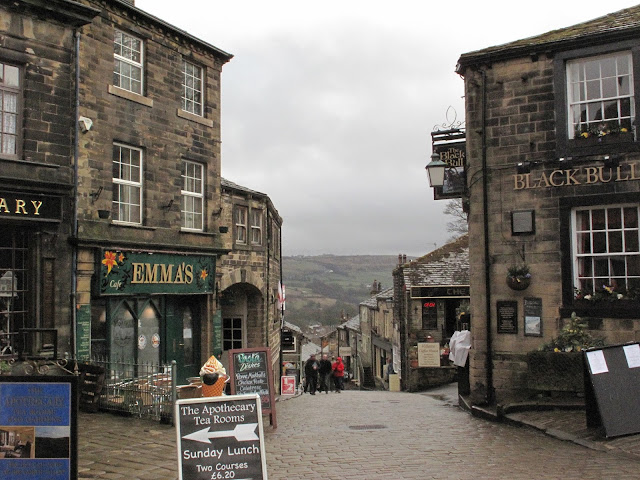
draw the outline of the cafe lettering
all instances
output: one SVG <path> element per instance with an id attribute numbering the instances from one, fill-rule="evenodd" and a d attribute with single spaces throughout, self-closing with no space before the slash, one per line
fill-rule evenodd
<path id="1" fill-rule="evenodd" d="M 137 294 L 141 293 L 154 294 L 170 293 L 181 294 L 192 294 L 211 293 L 214 287 L 215 271 L 215 256 L 201 256 L 106 250 L 101 253 L 100 270 L 98 290 L 100 294 L 106 295 Z"/>
<path id="2" fill-rule="evenodd" d="M 567 186 L 601 184 L 640 180 L 640 168 L 637 161 L 630 163 L 623 163 L 615 167 L 598 166 L 582 167 L 566 169 L 559 169 L 548 172 L 543 171 L 538 173 L 517 174 L 513 175 L 514 185 L 514 190 L 521 190 L 562 187 Z"/>

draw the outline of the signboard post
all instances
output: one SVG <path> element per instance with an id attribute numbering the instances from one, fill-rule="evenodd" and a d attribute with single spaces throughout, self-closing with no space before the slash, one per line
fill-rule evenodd
<path id="1" fill-rule="evenodd" d="M 260 397 L 255 394 L 177 400 L 175 410 L 179 473 L 179 480 L 260 479 L 267 480 L 267 473 Z"/>
<path id="2" fill-rule="evenodd" d="M 270 414 L 270 423 L 274 429 L 277 427 L 274 390 L 273 389 L 273 374 L 269 348 L 250 348 L 248 349 L 235 349 L 229 351 L 230 384 L 231 394 L 244 394 L 257 393 L 260 397 L 262 408 L 262 414 Z"/>
<path id="3" fill-rule="evenodd" d="M 69 480 L 76 479 L 78 474 L 77 459 L 77 376 L 0 376 L 0 441 L 4 455 L 0 460 L 0 478 L 15 480 Z"/>

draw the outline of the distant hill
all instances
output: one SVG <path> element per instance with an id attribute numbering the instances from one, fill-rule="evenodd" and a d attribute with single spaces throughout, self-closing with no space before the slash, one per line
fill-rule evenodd
<path id="1" fill-rule="evenodd" d="M 369 298 L 372 284 L 376 280 L 382 283 L 383 290 L 392 287 L 392 272 L 398 262 L 398 257 L 391 255 L 363 255 L 349 256 L 322 255 L 318 256 L 283 256 L 283 282 L 286 287 L 286 305 L 285 320 L 301 327 L 317 324 L 334 326 L 341 322 L 341 313 L 347 318 L 357 315 L 359 303 Z"/>

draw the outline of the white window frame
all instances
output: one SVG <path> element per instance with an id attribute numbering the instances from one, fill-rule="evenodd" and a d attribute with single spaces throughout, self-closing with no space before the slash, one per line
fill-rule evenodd
<path id="1" fill-rule="evenodd" d="M 188 231 L 203 231 L 204 227 L 204 214 L 205 210 L 204 193 L 204 175 L 205 169 L 203 164 L 186 160 L 182 160 L 181 176 L 182 180 L 181 199 L 181 229 Z M 200 213 L 196 212 L 195 204 L 200 204 Z M 200 220 L 195 220 L 199 214 Z"/>
<path id="2" fill-rule="evenodd" d="M 263 211 L 260 209 L 252 209 L 250 213 L 251 244 L 255 246 L 261 246 L 263 242 L 262 239 Z M 254 221 L 257 220 L 257 222 Z"/>
<path id="3" fill-rule="evenodd" d="M 22 74 L 22 69 L 18 66 L 3 62 L 0 62 L 0 156 L 7 158 L 17 159 L 20 156 L 22 140 L 22 117 L 21 113 L 23 81 Z M 7 82 L 6 67 L 17 71 L 17 86 Z M 4 110 L 9 104 L 8 96 L 15 97 L 14 111 Z M 6 151 L 7 139 L 13 139 L 13 151 Z"/>
<path id="4" fill-rule="evenodd" d="M 116 29 L 114 33 L 114 69 L 113 73 L 114 77 L 113 82 L 114 86 L 138 95 L 143 95 L 144 89 L 144 44 L 143 40 L 120 30 Z M 138 80 L 129 75 L 124 75 L 121 68 L 117 73 L 115 67 L 117 61 L 120 64 L 139 71 L 140 76 L 139 80 L 140 86 L 139 90 L 132 88 L 132 82 Z M 129 56 L 116 53 L 118 44 L 123 48 L 129 48 L 134 52 L 139 53 L 139 61 L 136 61 L 130 54 Z M 139 43 L 139 50 L 135 50 L 133 46 L 126 45 L 126 38 L 131 39 L 129 44 Z M 129 88 L 123 85 L 122 79 L 129 79 Z M 122 42 L 118 43 L 118 36 L 121 35 Z"/>
<path id="5" fill-rule="evenodd" d="M 640 204 L 615 204 L 610 205 L 587 207 L 575 207 L 571 213 L 571 227 L 573 270 L 574 287 L 578 289 L 584 294 L 589 294 L 603 290 L 603 286 L 613 287 L 614 291 L 621 292 L 640 285 L 640 266 L 636 267 L 638 271 L 636 275 L 629 274 L 629 259 L 635 257 L 635 262 L 640 262 Z M 597 210 L 603 210 L 605 215 L 604 229 L 593 229 L 592 219 L 586 228 L 578 228 L 578 212 L 589 211 L 589 218 L 593 219 L 593 213 Z M 611 211 L 620 210 L 621 218 L 621 224 L 619 228 L 610 227 L 608 219 Z M 625 209 L 636 209 L 635 226 L 626 224 L 624 214 Z M 591 251 L 585 252 L 580 252 L 581 236 L 589 235 L 589 247 Z M 620 237 L 621 252 L 611 251 L 613 241 L 616 236 Z M 602 245 L 603 239 L 605 247 L 603 252 L 593 252 L 594 248 L 598 244 Z M 603 266 L 606 261 L 607 275 L 599 274 L 598 270 Z M 627 250 L 635 247 L 637 251 Z M 601 263 L 596 267 L 596 261 Z M 636 285 L 629 285 L 630 281 Z M 619 269 L 623 267 L 624 273 Z M 600 240 L 596 239 L 595 234 Z"/>
<path id="6" fill-rule="evenodd" d="M 572 139 L 585 134 L 599 136 L 610 133 L 619 133 L 621 128 L 625 128 L 628 132 L 633 132 L 632 125 L 635 118 L 635 107 L 633 70 L 634 66 L 631 52 L 616 52 L 616 53 L 576 59 L 568 61 L 566 65 L 567 107 L 567 126 L 568 138 Z M 602 68 L 605 62 L 609 62 L 615 59 L 615 74 L 603 73 Z M 586 70 L 588 66 L 597 66 L 598 76 L 592 75 L 589 79 Z M 608 107 L 612 110 L 615 106 L 616 115 L 611 115 L 607 118 L 601 118 L 607 113 Z M 627 114 L 622 114 L 623 106 L 625 102 L 629 102 Z M 628 72 L 624 71 L 622 59 L 626 61 Z M 629 91 L 625 93 L 621 83 L 625 83 Z M 597 118 L 589 118 L 591 112 Z"/>
<path id="7" fill-rule="evenodd" d="M 297 344 L 297 340 L 298 340 L 295 334 L 292 333 L 293 342 L 293 346 L 292 349 L 286 349 L 283 343 L 282 352 L 285 353 L 296 353 L 298 345 Z"/>
<path id="8" fill-rule="evenodd" d="M 142 225 L 143 209 L 143 166 L 144 160 L 143 149 L 113 142 L 113 148 L 119 148 L 119 162 L 116 162 L 115 157 L 112 161 L 113 164 L 120 163 L 121 167 L 117 170 L 120 172 L 122 167 L 127 165 L 122 163 L 122 158 L 123 149 L 130 152 L 134 151 L 139 153 L 140 162 L 139 167 L 139 176 L 137 180 L 119 178 L 112 174 L 113 178 L 113 187 L 112 216 L 114 223 L 137 225 Z M 126 219 L 120 218 L 120 205 L 139 206 L 139 218 L 133 220 L 130 213 Z M 138 189 L 137 203 L 121 201 L 121 187 L 134 189 Z M 128 165 L 132 165 L 130 162 Z"/>
<path id="9" fill-rule="evenodd" d="M 182 110 L 189 113 L 202 117 L 204 116 L 204 70 L 201 66 L 183 59 L 183 65 L 182 70 L 183 74 L 182 91 Z M 200 101 L 196 102 L 196 92 L 200 97 Z"/>
<path id="10" fill-rule="evenodd" d="M 248 207 L 240 205 L 236 205 L 234 211 L 235 237 L 236 243 L 245 245 L 248 241 L 247 234 L 248 236 Z"/>

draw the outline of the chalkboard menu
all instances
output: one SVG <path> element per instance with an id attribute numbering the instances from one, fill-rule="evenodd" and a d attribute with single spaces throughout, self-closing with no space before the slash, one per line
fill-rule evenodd
<path id="1" fill-rule="evenodd" d="M 585 401 L 588 426 L 597 427 L 603 427 L 606 437 L 610 437 L 636 433 L 640 432 L 640 403 L 638 399 L 640 395 L 640 344 L 636 343 L 617 345 L 587 350 L 585 354 Z"/>
<path id="2" fill-rule="evenodd" d="M 518 332 L 517 311 L 517 301 L 497 301 L 497 329 L 498 333 L 510 333 L 514 334 Z"/>
<path id="3" fill-rule="evenodd" d="M 1 436 L 3 447 L 3 456 L 0 460 L 0 478 L 15 480 L 69 480 L 77 478 L 77 376 L 0 376 L 0 430 L 5 433 L 4 440 Z"/>
<path id="4" fill-rule="evenodd" d="M 254 393 L 259 395 L 261 401 L 263 413 L 270 414 L 271 425 L 275 428 L 277 425 L 275 415 L 275 402 L 273 388 L 273 376 L 269 348 L 250 348 L 248 349 L 237 349 L 229 351 L 230 358 L 229 365 L 230 365 L 231 389 L 231 394 L 247 394 Z"/>
<path id="5" fill-rule="evenodd" d="M 91 348 L 91 307 L 88 305 L 83 305 L 77 307 L 76 322 L 76 357 L 80 359 L 89 359 L 91 356 L 90 346 Z"/>
<path id="6" fill-rule="evenodd" d="M 260 399 L 257 394 L 250 394 L 177 400 L 175 410 L 179 473 L 179 480 L 256 479 L 267 479 L 267 473 Z"/>

